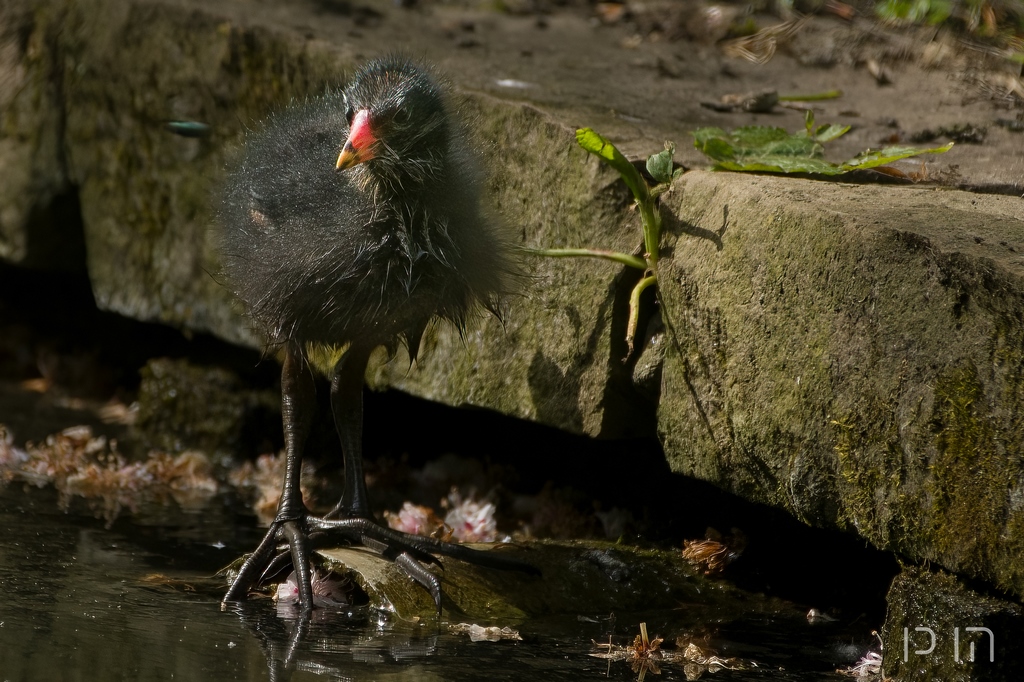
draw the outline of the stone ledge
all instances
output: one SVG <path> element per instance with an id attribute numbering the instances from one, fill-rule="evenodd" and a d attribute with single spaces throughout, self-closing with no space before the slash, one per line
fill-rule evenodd
<path id="1" fill-rule="evenodd" d="M 1024 312 L 1024 204 L 1017 198 L 918 188 L 892 189 L 729 174 L 689 173 L 672 192 L 680 221 L 668 236 L 660 287 L 669 339 L 659 410 L 659 431 L 673 469 L 703 479 L 742 496 L 784 508 L 811 525 L 854 530 L 878 546 L 989 581 L 1019 596 L 1024 595 Z"/>
<path id="2" fill-rule="evenodd" d="M 339 84 L 356 65 L 360 39 L 329 42 L 314 39 L 266 16 L 251 17 L 237 4 L 223 1 L 212 8 L 173 1 L 56 0 L 6 5 L 2 17 L 14 29 L 0 54 L 20 82 L 2 98 L 5 133 L 0 149 L 0 164 L 18 172 L 0 217 L 0 258 L 28 264 L 27 245 L 37 225 L 28 220 L 32 209 L 61 191 L 75 191 L 80 202 L 90 280 L 98 307 L 130 317 L 213 334 L 240 344 L 260 346 L 218 277 L 213 208 L 223 167 L 249 127 L 258 127 L 260 118 L 291 101 Z M 589 435 L 625 435 L 631 432 L 630 419 L 609 418 L 609 377 L 615 374 L 610 333 L 614 270 L 598 262 L 556 262 L 539 258 L 529 263 L 529 292 L 516 302 L 507 329 L 481 315 L 462 340 L 451 329 L 430 329 L 417 369 L 397 361 L 372 371 L 373 386 L 391 385 L 450 404 L 475 404 Z M 631 252 L 636 246 L 635 231 L 620 229 L 629 201 L 612 173 L 575 145 L 571 128 L 526 103 L 496 99 L 486 92 L 461 91 L 455 96 L 463 115 L 473 123 L 492 174 L 489 185 L 495 209 L 519 232 L 519 241 L 533 247 L 593 243 Z M 169 133 L 167 120 L 200 120 L 209 126 L 210 136 L 194 140 Z M 492 371 L 502 378 L 497 383 L 480 377 Z M 426 21 L 413 12 L 411 23 Z M 629 412 L 628 399 L 616 403 Z"/>

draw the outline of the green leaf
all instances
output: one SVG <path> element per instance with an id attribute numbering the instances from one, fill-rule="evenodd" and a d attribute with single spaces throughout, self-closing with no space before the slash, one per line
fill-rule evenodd
<path id="1" fill-rule="evenodd" d="M 881 150 L 873 151 L 869 150 L 862 153 L 842 165 L 844 170 L 852 170 L 873 168 L 887 164 L 892 162 L 926 153 L 945 153 L 954 146 L 954 141 L 936 148 L 920 149 L 909 147 L 888 147 Z"/>
<path id="2" fill-rule="evenodd" d="M 875 151 L 869 150 L 841 164 L 836 164 L 823 160 L 824 150 L 822 143 L 834 140 L 849 131 L 849 126 L 834 124 L 815 126 L 813 114 L 808 112 L 805 121 L 805 130 L 792 134 L 778 127 L 753 126 L 743 127 L 728 133 L 718 128 L 703 128 L 694 132 L 695 147 L 714 161 L 716 170 L 786 173 L 804 173 L 824 175 L 837 175 L 851 171 L 878 167 L 893 161 L 926 153 L 942 153 L 952 148 L 952 143 L 931 149 L 919 149 L 908 147 L 892 147 Z"/>
<path id="3" fill-rule="evenodd" d="M 611 142 L 590 128 L 584 128 L 576 130 L 576 139 L 578 144 L 587 151 L 601 158 L 614 168 L 622 177 L 638 202 L 648 195 L 646 183 L 636 169 Z"/>
<path id="4" fill-rule="evenodd" d="M 794 94 L 778 95 L 779 102 L 796 102 L 819 101 L 835 99 L 843 96 L 843 91 L 836 89 L 817 93 L 801 94 Z"/>
<path id="5" fill-rule="evenodd" d="M 792 135 L 781 128 L 758 126 L 747 126 L 728 133 L 716 128 L 704 128 L 694 132 L 695 146 L 706 155 L 718 162 L 741 162 L 766 156 L 820 157 L 823 153 L 823 149 L 814 139 L 803 134 Z"/>
<path id="6" fill-rule="evenodd" d="M 643 227 L 646 260 L 651 268 L 655 268 L 658 258 L 660 231 L 660 216 L 646 182 L 633 165 L 626 160 L 613 144 L 589 127 L 576 130 L 576 138 L 579 145 L 589 152 L 603 159 L 618 171 L 632 192 L 639 210 Z"/>
<path id="7" fill-rule="evenodd" d="M 948 0 L 883 0 L 875 5 L 876 15 L 887 21 L 900 22 L 940 24 L 950 17 L 953 11 L 953 3 Z"/>
<path id="8" fill-rule="evenodd" d="M 843 135 L 852 128 L 848 125 L 831 124 L 820 126 L 815 132 L 813 136 L 814 140 L 819 143 L 823 143 L 831 141 Z"/>
<path id="9" fill-rule="evenodd" d="M 715 165 L 715 170 L 725 170 L 755 172 L 793 173 L 810 173 L 828 175 L 834 175 L 844 172 L 832 164 L 822 159 L 785 155 L 766 155 L 739 162 L 721 162 Z"/>
<path id="10" fill-rule="evenodd" d="M 805 129 L 808 137 L 812 136 L 812 131 L 814 127 L 815 118 L 814 114 L 813 109 L 808 109 L 805 114 Z"/>
<path id="11" fill-rule="evenodd" d="M 805 115 L 805 130 L 804 134 L 809 138 L 818 143 L 824 143 L 835 139 L 843 135 L 851 129 L 850 125 L 828 124 L 815 127 L 815 119 L 813 110 L 808 110 Z"/>
<path id="12" fill-rule="evenodd" d="M 712 159 L 718 161 L 730 161 L 736 159 L 736 153 L 732 144 L 725 139 L 716 137 L 705 140 L 701 140 L 695 132 L 695 146 L 706 155 Z M 724 131 L 718 131 L 724 136 Z"/>
<path id="13" fill-rule="evenodd" d="M 611 142 L 590 128 L 585 128 L 576 130 L 576 141 L 582 148 L 591 153 L 602 158 L 608 162 L 614 167 L 618 164 L 628 164 L 628 162 Z"/>
<path id="14" fill-rule="evenodd" d="M 647 170 L 654 179 L 660 183 L 670 183 L 673 178 L 673 163 L 672 159 L 674 150 L 667 149 L 659 153 L 650 156 L 646 163 Z"/>

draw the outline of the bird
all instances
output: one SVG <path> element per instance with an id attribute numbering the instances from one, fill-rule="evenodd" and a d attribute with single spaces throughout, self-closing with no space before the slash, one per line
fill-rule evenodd
<path id="1" fill-rule="evenodd" d="M 441 580 L 427 568 L 440 554 L 494 568 L 538 573 L 530 564 L 497 554 L 395 531 L 380 524 L 371 512 L 362 466 L 363 381 L 371 353 L 382 345 L 393 356 L 402 342 L 414 362 L 423 333 L 434 320 L 448 321 L 463 331 L 468 317 L 481 307 L 499 315 L 518 273 L 514 246 L 484 206 L 481 165 L 451 102 L 448 83 L 430 67 L 398 55 L 372 59 L 357 70 L 347 84 L 283 109 L 248 135 L 236 161 L 227 168 L 219 213 L 221 258 L 224 278 L 245 307 L 255 329 L 283 356 L 281 381 L 286 470 L 276 518 L 256 550 L 244 560 L 222 601 L 225 605 L 243 600 L 265 578 L 291 564 L 297 576 L 300 609 L 313 609 L 310 549 L 332 543 L 363 545 L 390 559 L 430 593 L 441 613 Z M 329 377 L 332 414 L 343 452 L 344 480 L 340 502 L 325 516 L 314 516 L 304 505 L 299 487 L 302 455 L 312 423 L 315 399 L 313 373 L 318 371 Z"/>

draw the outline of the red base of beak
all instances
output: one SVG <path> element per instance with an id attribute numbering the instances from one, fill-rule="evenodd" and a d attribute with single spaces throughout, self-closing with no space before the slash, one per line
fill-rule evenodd
<path id="1" fill-rule="evenodd" d="M 340 171 L 370 160 L 374 157 L 374 150 L 377 140 L 371 128 L 368 110 L 363 109 L 356 113 L 352 121 L 349 135 L 337 160 L 336 169 Z"/>

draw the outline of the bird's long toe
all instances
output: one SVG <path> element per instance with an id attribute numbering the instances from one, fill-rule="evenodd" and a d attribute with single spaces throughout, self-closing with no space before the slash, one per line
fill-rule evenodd
<path id="1" fill-rule="evenodd" d="M 441 580 L 438 575 L 428 569 L 427 564 L 440 564 L 437 556 L 446 556 L 480 566 L 504 570 L 514 570 L 533 575 L 540 575 L 540 571 L 529 563 L 491 551 L 482 551 L 461 545 L 393 530 L 366 518 L 333 518 L 306 516 L 300 520 L 275 521 L 258 547 L 244 562 L 223 600 L 223 604 L 244 601 L 250 592 L 270 577 L 279 574 L 291 563 L 296 575 L 300 610 L 310 612 L 314 606 L 310 552 L 315 548 L 360 545 L 393 562 L 430 594 L 440 615 L 442 602 Z"/>
<path id="2" fill-rule="evenodd" d="M 310 517 L 309 522 L 314 534 L 318 537 L 343 537 L 367 547 L 392 560 L 404 553 L 422 563 L 438 563 L 436 556 L 446 556 L 477 565 L 502 570 L 514 570 L 533 575 L 540 575 L 540 570 L 525 561 L 505 556 L 495 551 L 483 551 L 433 538 L 407 534 L 381 525 L 371 520 L 362 518 L 331 519 Z"/>
<path id="3" fill-rule="evenodd" d="M 259 583 L 274 555 L 278 540 L 278 524 L 274 523 L 254 552 L 246 557 L 222 601 L 222 605 L 246 600 L 250 591 Z"/>
<path id="4" fill-rule="evenodd" d="M 222 601 L 222 605 L 246 600 L 250 592 L 264 582 L 267 577 L 275 575 L 290 563 L 295 571 L 299 595 L 299 606 L 302 611 L 309 611 L 313 608 L 312 577 L 312 569 L 310 559 L 310 545 L 308 536 L 300 521 L 288 520 L 274 522 L 255 551 L 246 558 L 230 586 Z M 287 549 L 279 551 L 281 545 L 286 545 Z"/>
<path id="5" fill-rule="evenodd" d="M 408 552 L 403 552 L 395 557 L 394 561 L 409 577 L 428 591 L 434 601 L 438 616 L 440 616 L 442 608 L 442 597 L 440 579 L 415 559 Z"/>

